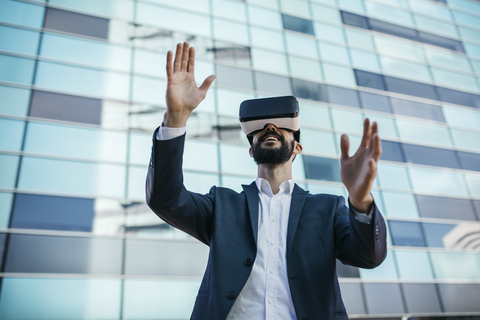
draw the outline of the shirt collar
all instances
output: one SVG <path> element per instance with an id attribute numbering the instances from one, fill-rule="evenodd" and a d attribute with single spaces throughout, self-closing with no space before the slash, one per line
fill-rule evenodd
<path id="1" fill-rule="evenodd" d="M 256 182 L 257 190 L 258 188 L 260 194 L 266 194 L 272 197 L 273 195 L 269 182 L 265 179 L 258 177 L 256 178 Z M 293 193 L 294 184 L 293 179 L 290 179 L 285 181 L 280 185 L 280 189 L 279 194 L 284 193 L 289 195 Z"/>

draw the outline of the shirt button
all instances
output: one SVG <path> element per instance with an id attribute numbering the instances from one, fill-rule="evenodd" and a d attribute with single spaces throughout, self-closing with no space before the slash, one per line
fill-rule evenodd
<path id="1" fill-rule="evenodd" d="M 274 274 L 274 270 L 272 268 L 270 271 L 271 274 Z"/>
<path id="2" fill-rule="evenodd" d="M 277 244 L 275 242 L 271 242 L 271 245 L 274 246 Z"/>
<path id="3" fill-rule="evenodd" d="M 273 304 L 273 300 L 269 300 L 268 302 L 271 306 Z"/>
<path id="4" fill-rule="evenodd" d="M 275 219 L 271 219 L 272 222 L 275 222 L 277 220 Z"/>

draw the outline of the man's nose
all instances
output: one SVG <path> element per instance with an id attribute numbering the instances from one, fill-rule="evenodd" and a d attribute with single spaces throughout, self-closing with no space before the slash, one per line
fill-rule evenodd
<path id="1" fill-rule="evenodd" d="M 265 130 L 268 131 L 277 131 L 277 129 L 275 125 L 271 123 L 270 123 L 266 125 Z"/>

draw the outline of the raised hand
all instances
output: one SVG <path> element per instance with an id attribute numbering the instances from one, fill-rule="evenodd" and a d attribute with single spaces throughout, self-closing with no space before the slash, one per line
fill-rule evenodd
<path id="1" fill-rule="evenodd" d="M 376 175 L 377 163 L 382 152 L 381 143 L 378 134 L 378 127 L 376 121 L 370 126 L 370 121 L 367 117 L 364 122 L 364 130 L 361 144 L 356 153 L 351 157 L 349 157 L 349 138 L 345 133 L 341 137 L 341 156 L 340 160 L 341 168 L 341 178 L 349 193 L 350 202 L 355 209 L 360 212 L 367 213 L 373 201 L 370 191 L 373 182 Z"/>
<path id="2" fill-rule="evenodd" d="M 167 63 L 166 67 L 167 75 L 167 82 L 166 97 L 167 111 L 164 116 L 164 126 L 169 127 L 184 127 L 191 113 L 205 97 L 210 86 L 216 77 L 211 75 L 205 79 L 201 86 L 197 87 L 194 76 L 195 56 L 195 52 L 194 48 L 190 46 L 188 42 L 184 42 L 183 45 L 181 43 L 177 44 L 174 61 L 172 65 L 173 55 L 172 51 L 168 51 L 167 56 Z"/>

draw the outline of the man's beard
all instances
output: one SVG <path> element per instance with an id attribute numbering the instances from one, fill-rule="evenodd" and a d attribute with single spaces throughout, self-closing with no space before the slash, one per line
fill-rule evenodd
<path id="1" fill-rule="evenodd" d="M 257 164 L 281 164 L 285 163 L 289 160 L 292 155 L 295 144 L 295 142 L 293 139 L 290 144 L 281 136 L 275 134 L 275 136 L 281 143 L 280 148 L 265 148 L 260 147 L 260 143 L 253 143 L 252 148 L 253 158 Z M 258 140 L 264 142 L 264 136 L 270 135 L 273 133 L 267 133 Z"/>

